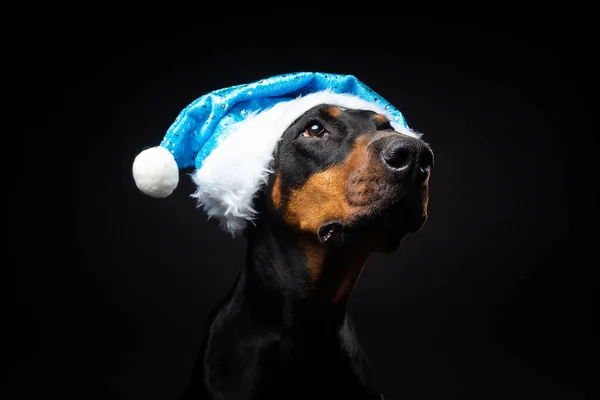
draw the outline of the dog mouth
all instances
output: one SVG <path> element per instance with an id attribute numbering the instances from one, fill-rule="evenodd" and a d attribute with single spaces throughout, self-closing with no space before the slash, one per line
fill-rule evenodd
<path id="1" fill-rule="evenodd" d="M 347 223 L 343 223 L 339 221 L 326 222 L 319 227 L 317 236 L 322 245 L 330 249 L 336 249 L 340 250 L 347 249 L 356 245 L 362 246 L 366 243 L 374 251 L 379 251 L 390 252 L 395 250 L 399 245 L 403 238 L 409 231 L 391 226 L 383 226 L 362 221 L 362 218 L 359 222 Z"/>
<path id="2" fill-rule="evenodd" d="M 345 240 L 345 226 L 342 222 L 338 220 L 324 223 L 319 227 L 317 235 L 320 242 L 325 245 L 331 245 L 342 244 Z"/>
<path id="3" fill-rule="evenodd" d="M 331 220 L 324 222 L 319 226 L 317 234 L 319 240 L 323 245 L 337 247 L 345 245 L 351 245 L 354 239 L 371 239 L 379 240 L 384 248 L 395 248 L 406 234 L 418 232 L 427 220 L 427 195 L 425 191 L 414 188 L 408 188 L 403 190 L 390 200 L 383 198 L 368 205 L 348 218 Z"/>

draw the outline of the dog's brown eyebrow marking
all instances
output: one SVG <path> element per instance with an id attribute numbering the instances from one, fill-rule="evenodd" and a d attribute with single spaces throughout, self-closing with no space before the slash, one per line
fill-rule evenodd
<path id="1" fill-rule="evenodd" d="M 377 113 L 373 114 L 374 118 L 380 122 L 384 123 L 388 123 L 389 121 L 387 117 L 381 114 Z"/>
<path id="2" fill-rule="evenodd" d="M 335 106 L 331 106 L 325 109 L 325 110 L 330 116 L 334 117 L 338 117 L 340 116 L 342 112 L 341 109 Z"/>

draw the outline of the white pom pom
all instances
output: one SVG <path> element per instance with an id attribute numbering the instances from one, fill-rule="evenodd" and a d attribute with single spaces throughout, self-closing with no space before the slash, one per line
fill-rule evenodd
<path id="1" fill-rule="evenodd" d="M 132 171 L 135 182 L 138 188 L 144 193 L 152 197 L 161 198 L 169 196 L 177 186 L 179 179 L 179 170 L 176 162 L 172 154 L 165 148 L 161 146 L 156 146 L 145 150 L 138 154 L 133 163 Z"/>

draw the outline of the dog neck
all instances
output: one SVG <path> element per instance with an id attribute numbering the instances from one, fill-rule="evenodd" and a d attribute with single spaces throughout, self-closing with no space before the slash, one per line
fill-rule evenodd
<path id="1" fill-rule="evenodd" d="M 301 324 L 314 325 L 316 321 L 325 324 L 341 324 L 345 317 L 347 300 L 358 280 L 364 265 L 370 255 L 366 241 L 355 240 L 342 247 L 330 248 L 322 244 L 315 235 L 295 232 L 279 223 L 263 218 L 257 225 L 247 232 L 248 246 L 246 265 L 238 282 L 245 296 L 245 300 L 254 310 L 260 310 L 262 317 L 277 320 L 286 325 L 296 325 Z"/>

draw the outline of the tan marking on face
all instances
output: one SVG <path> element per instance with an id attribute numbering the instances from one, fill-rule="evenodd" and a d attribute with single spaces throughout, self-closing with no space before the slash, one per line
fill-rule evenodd
<path id="1" fill-rule="evenodd" d="M 271 193 L 271 199 L 275 209 L 279 209 L 281 205 L 282 196 L 281 191 L 281 181 L 279 173 L 276 174 Z"/>
<path id="2" fill-rule="evenodd" d="M 330 106 L 325 110 L 330 116 L 335 117 L 339 117 L 341 114 L 342 113 L 341 109 L 335 106 Z"/>
<path id="3" fill-rule="evenodd" d="M 367 165 L 369 156 L 367 147 L 368 141 L 364 138 L 359 138 L 356 142 L 353 149 L 347 158 L 345 162 L 311 176 L 302 187 L 291 192 L 285 213 L 285 219 L 292 226 L 302 231 L 316 234 L 320 225 L 325 221 L 339 220 L 344 224 L 359 207 L 350 205 L 346 199 L 346 185 L 351 174 L 361 166 Z"/>
<path id="4" fill-rule="evenodd" d="M 317 281 L 319 277 L 325 257 L 325 247 L 320 243 L 313 237 L 307 237 L 306 235 L 300 237 L 299 242 L 300 247 L 304 253 L 306 257 L 307 268 L 313 282 Z"/>
<path id="5" fill-rule="evenodd" d="M 359 267 L 355 267 L 347 274 L 342 276 L 341 282 L 339 284 L 332 298 L 332 304 L 339 303 L 343 299 L 349 296 L 355 288 L 363 269 L 364 264 Z"/>
<path id="6" fill-rule="evenodd" d="M 332 297 L 332 303 L 336 303 L 349 296 L 356 286 L 365 265 L 369 257 L 373 254 L 373 250 L 375 246 L 373 236 L 369 236 L 364 238 L 349 250 L 348 260 L 347 264 L 343 267 L 342 271 L 344 271 L 339 277 L 335 292 Z"/>
<path id="7" fill-rule="evenodd" d="M 361 275 L 363 268 L 373 251 L 374 246 L 373 241 L 382 239 L 371 236 L 359 239 L 356 244 L 343 251 L 345 255 L 342 259 L 334 258 L 339 264 L 326 265 L 326 257 L 328 249 L 315 239 L 312 235 L 305 234 L 300 236 L 299 241 L 299 245 L 306 257 L 306 266 L 311 278 L 313 289 L 317 291 L 321 297 L 334 304 L 348 297 L 354 289 Z"/>
<path id="8" fill-rule="evenodd" d="M 290 192 L 284 213 L 284 218 L 289 225 L 300 231 L 299 244 L 306 257 L 307 268 L 314 284 L 318 285 L 321 278 L 327 279 L 328 295 L 333 301 L 338 301 L 351 293 L 360 275 L 363 266 L 368 258 L 384 240 L 373 233 L 359 238 L 355 238 L 356 242 L 348 245 L 344 265 L 325 265 L 327 249 L 317 238 L 318 230 L 322 223 L 336 219 L 345 224 L 355 215 L 368 207 L 371 202 L 375 201 L 378 186 L 384 183 L 383 175 L 379 172 L 380 164 L 373 161 L 368 148 L 369 141 L 367 137 L 358 138 L 348 157 L 344 162 L 312 176 L 302 187 Z M 324 267 L 328 270 L 324 277 Z M 355 178 L 365 177 L 364 181 Z"/>
<path id="9" fill-rule="evenodd" d="M 374 118 L 383 123 L 385 123 L 389 122 L 388 118 L 386 116 L 376 113 L 378 114 L 374 114 Z"/>
<path id="10" fill-rule="evenodd" d="M 362 212 L 368 212 L 387 188 L 387 171 L 368 148 L 368 144 L 390 133 L 381 133 L 358 138 L 350 153 L 343 162 L 311 176 L 302 187 L 292 190 L 286 197 L 285 209 L 281 210 L 284 219 L 289 226 L 298 231 L 299 246 L 305 255 L 307 269 L 316 288 L 327 292 L 327 297 L 333 302 L 339 301 L 351 293 L 359 278 L 364 265 L 372 253 L 379 250 L 387 238 L 384 233 L 370 232 L 362 237 L 353 237 L 353 242 L 346 245 L 344 249 L 344 261 L 339 265 L 324 265 L 331 262 L 331 258 L 327 257 L 328 248 L 319 241 L 317 235 L 319 227 L 325 222 L 337 220 L 343 224 L 347 223 L 354 217 Z M 427 206 L 427 191 L 424 190 L 424 205 Z"/>

